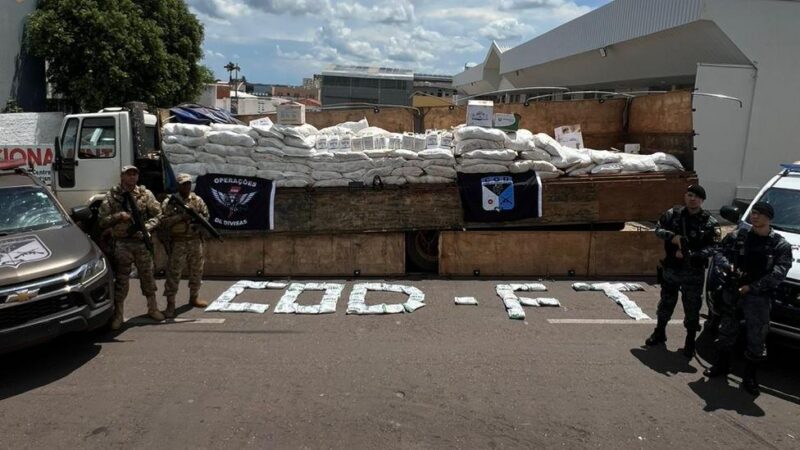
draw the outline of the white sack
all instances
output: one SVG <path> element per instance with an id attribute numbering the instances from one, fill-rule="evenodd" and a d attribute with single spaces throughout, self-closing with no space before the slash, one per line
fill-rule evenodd
<path id="1" fill-rule="evenodd" d="M 191 175 L 197 176 L 204 175 L 207 173 L 206 165 L 201 163 L 188 163 L 184 164 L 177 164 L 173 166 L 173 170 L 177 173 L 187 173 Z"/>
<path id="2" fill-rule="evenodd" d="M 592 174 L 616 174 L 621 172 L 622 168 L 621 164 L 617 163 L 611 163 L 607 164 L 603 164 L 595 166 L 591 171 Z"/>
<path id="3" fill-rule="evenodd" d="M 409 183 L 416 184 L 431 184 L 452 183 L 453 181 L 452 179 L 443 177 L 426 175 L 419 177 L 406 177 L 406 179 Z"/>
<path id="4" fill-rule="evenodd" d="M 225 164 L 213 163 L 211 164 L 206 164 L 207 169 L 207 173 L 216 173 L 230 175 L 254 177 L 256 176 L 257 170 L 255 166 L 244 166 L 232 164 Z"/>
<path id="5" fill-rule="evenodd" d="M 246 147 L 235 146 L 231 146 L 209 143 L 199 149 L 199 151 L 205 151 L 205 152 L 225 157 L 230 156 L 251 156 L 251 149 Z M 242 134 L 237 136 L 243 136 Z"/>
<path id="6" fill-rule="evenodd" d="M 229 156 L 225 158 L 227 163 L 231 164 L 247 166 L 255 166 L 256 164 L 252 158 L 244 156 Z"/>
<path id="7" fill-rule="evenodd" d="M 454 132 L 454 141 L 461 141 L 471 139 L 481 139 L 493 141 L 504 142 L 506 138 L 506 134 L 502 130 L 489 128 L 485 128 L 477 126 L 466 126 L 458 128 Z"/>
<path id="8" fill-rule="evenodd" d="M 456 169 L 451 167 L 439 166 L 432 165 L 424 169 L 424 170 L 427 175 L 449 178 L 456 178 L 457 174 Z"/>
<path id="9" fill-rule="evenodd" d="M 673 155 L 662 152 L 657 152 L 650 155 L 653 159 L 656 164 L 659 165 L 671 166 L 678 170 L 684 170 L 684 168 L 678 159 Z"/>
<path id="10" fill-rule="evenodd" d="M 196 161 L 196 156 L 184 153 L 166 153 L 166 157 L 171 164 L 179 164 L 192 163 Z"/>
<path id="11" fill-rule="evenodd" d="M 532 141 L 535 147 L 544 150 L 552 156 L 559 156 L 561 152 L 562 147 L 560 143 L 550 136 L 545 133 L 539 133 L 534 135 Z"/>
<path id="12" fill-rule="evenodd" d="M 523 151 L 529 148 L 530 143 L 533 142 L 533 133 L 526 129 L 520 129 L 515 132 L 509 132 L 506 136 L 503 147 L 519 151 Z"/>
<path id="13" fill-rule="evenodd" d="M 301 173 L 310 174 L 312 169 L 309 166 L 295 163 L 290 163 L 270 161 L 257 161 L 256 165 L 259 169 L 266 170 L 278 171 L 283 172 L 296 172 Z"/>
<path id="14" fill-rule="evenodd" d="M 463 154 L 461 158 L 468 159 L 481 159 L 496 160 L 513 161 L 517 156 L 516 150 L 506 149 L 500 150 L 474 150 Z"/>
<path id="15" fill-rule="evenodd" d="M 256 145 L 256 141 L 250 136 L 246 134 L 241 134 L 230 131 L 211 131 L 207 136 L 210 143 L 218 144 L 228 146 L 232 146 L 253 147 Z"/>
<path id="16" fill-rule="evenodd" d="M 336 179 L 318 180 L 313 182 L 313 187 L 347 187 L 351 181 L 351 180 L 343 178 L 338 178 L 340 179 Z"/>
<path id="17" fill-rule="evenodd" d="M 599 165 L 609 164 L 613 163 L 617 163 L 621 161 L 621 154 L 617 152 L 614 152 L 602 150 L 588 150 L 589 155 L 593 163 Z"/>
<path id="18" fill-rule="evenodd" d="M 546 161 L 522 160 L 524 161 L 514 161 L 509 167 L 509 171 L 512 173 L 524 173 L 533 170 L 541 174 L 543 172 L 557 173 L 558 169 L 550 163 Z"/>
<path id="19" fill-rule="evenodd" d="M 173 153 L 171 154 L 181 153 L 191 155 L 195 155 L 195 149 L 185 146 L 181 144 L 162 144 L 162 150 L 166 153 Z"/>
<path id="20" fill-rule="evenodd" d="M 518 153 L 518 157 L 521 159 L 526 160 L 547 161 L 551 161 L 552 155 L 541 149 L 535 147 L 531 147 L 526 150 Z"/>
<path id="21" fill-rule="evenodd" d="M 208 142 L 205 136 L 198 137 L 179 135 L 164 135 L 163 142 L 167 144 L 178 144 L 189 147 L 198 147 L 203 145 Z"/>
<path id="22" fill-rule="evenodd" d="M 466 166 L 456 165 L 456 171 L 464 173 L 504 173 L 509 172 L 509 167 L 505 165 L 495 164 L 480 164 L 478 165 Z"/>
<path id="23" fill-rule="evenodd" d="M 391 173 L 391 176 L 416 177 L 419 177 L 423 175 L 423 169 L 416 167 L 402 167 L 394 169 Z"/>
<path id="24" fill-rule="evenodd" d="M 470 140 L 456 141 L 454 153 L 458 155 L 474 150 L 485 149 L 504 149 L 504 143 L 499 141 L 495 141 L 479 139 L 468 139 Z"/>
<path id="25" fill-rule="evenodd" d="M 309 186 L 310 182 L 305 179 L 281 179 L 274 182 L 277 187 L 292 187 L 296 188 Z"/>
<path id="26" fill-rule="evenodd" d="M 203 152 L 198 152 L 196 156 L 197 162 L 206 164 L 213 163 L 225 163 L 226 159 L 223 157 L 215 154 Z"/>

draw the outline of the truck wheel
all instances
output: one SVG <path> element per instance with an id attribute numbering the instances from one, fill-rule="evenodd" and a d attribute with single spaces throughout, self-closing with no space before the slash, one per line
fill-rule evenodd
<path id="1" fill-rule="evenodd" d="M 438 253 L 439 231 L 415 231 L 406 233 L 406 256 L 407 266 L 406 271 L 419 271 L 427 273 L 438 273 Z"/>

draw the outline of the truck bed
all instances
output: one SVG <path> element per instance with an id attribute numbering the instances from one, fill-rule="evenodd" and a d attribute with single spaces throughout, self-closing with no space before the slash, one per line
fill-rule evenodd
<path id="1" fill-rule="evenodd" d="M 631 221 L 656 220 L 663 211 L 676 204 L 681 204 L 687 186 L 698 181 L 695 172 L 657 172 L 626 175 L 597 175 L 543 180 L 543 217 L 539 218 L 505 223 L 468 223 L 464 221 L 458 187 L 454 184 L 390 186 L 379 189 L 369 187 L 349 188 L 278 188 L 275 200 L 275 232 L 308 233 L 342 233 L 387 232 L 422 230 L 450 230 L 495 228 L 528 228 L 569 225 L 610 224 Z"/>

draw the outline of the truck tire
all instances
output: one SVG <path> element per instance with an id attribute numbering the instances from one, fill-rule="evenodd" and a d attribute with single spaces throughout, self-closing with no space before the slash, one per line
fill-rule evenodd
<path id="1" fill-rule="evenodd" d="M 417 271 L 427 273 L 438 273 L 438 255 L 439 231 L 414 231 L 406 233 L 406 258 L 407 264 L 406 271 Z"/>

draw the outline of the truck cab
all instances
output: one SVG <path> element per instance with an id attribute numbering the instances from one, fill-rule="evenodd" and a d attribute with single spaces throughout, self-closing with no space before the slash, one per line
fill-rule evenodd
<path id="1" fill-rule="evenodd" d="M 163 190 L 161 182 L 160 140 L 160 127 L 157 115 L 148 112 L 139 104 L 124 107 L 106 108 L 96 113 L 65 115 L 56 144 L 52 189 L 59 200 L 67 209 L 77 206 L 89 206 L 96 210 L 108 189 L 119 183 L 120 169 L 126 165 L 136 165 L 140 170 L 142 183 L 155 192 Z"/>
<path id="2" fill-rule="evenodd" d="M 793 264 L 785 280 L 780 286 L 773 300 L 771 316 L 771 333 L 792 339 L 796 344 L 800 344 L 800 161 L 793 164 L 783 164 L 781 172 L 766 183 L 741 215 L 737 207 L 723 207 L 720 212 L 724 218 L 743 227 L 749 226 L 749 216 L 753 204 L 762 200 L 772 205 L 775 211 L 775 217 L 772 222 L 772 228 L 787 240 L 792 247 Z"/>

